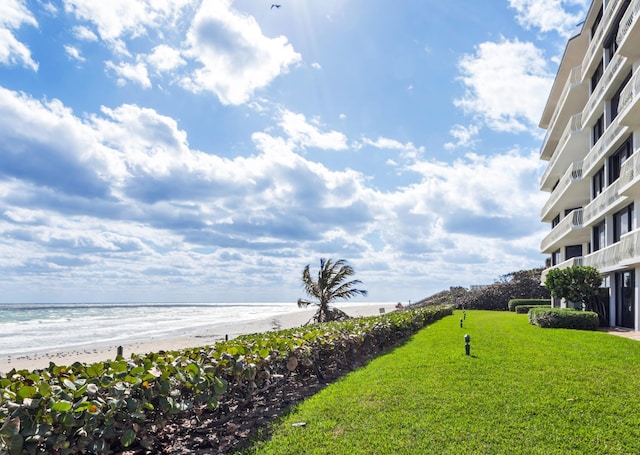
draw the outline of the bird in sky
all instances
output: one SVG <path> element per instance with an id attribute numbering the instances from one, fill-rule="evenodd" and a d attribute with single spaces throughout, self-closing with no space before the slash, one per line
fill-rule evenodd
<path id="1" fill-rule="evenodd" d="M 274 7 L 279 8 L 282 6 L 279 4 L 272 4 L 271 7 L 272 10 Z"/>

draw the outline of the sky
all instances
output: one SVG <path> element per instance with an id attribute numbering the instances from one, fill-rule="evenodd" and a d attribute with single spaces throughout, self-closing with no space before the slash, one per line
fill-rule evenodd
<path id="1" fill-rule="evenodd" d="M 438 0 L 278 0 L 280 7 L 260 0 L 0 0 L 0 302 L 294 302 L 304 294 L 300 276 L 307 263 L 315 274 L 321 258 L 346 259 L 372 302 L 415 301 L 450 287 L 492 283 L 508 272 L 544 266 L 539 243 L 550 227 L 540 222 L 540 210 L 548 195 L 540 192 L 539 181 L 545 166 L 539 151 L 545 132 L 537 126 L 568 38 L 586 16 L 587 0 Z"/>

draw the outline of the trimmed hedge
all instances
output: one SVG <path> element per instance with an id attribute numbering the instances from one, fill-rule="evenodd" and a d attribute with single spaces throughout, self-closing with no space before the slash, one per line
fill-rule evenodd
<path id="1" fill-rule="evenodd" d="M 562 328 L 584 330 L 597 330 L 599 323 L 598 314 L 590 311 L 582 311 L 569 308 L 534 308 L 529 311 L 529 323 L 544 328 Z"/>
<path id="2" fill-rule="evenodd" d="M 545 305 L 519 305 L 515 307 L 515 310 L 516 314 L 526 314 L 533 308 L 551 308 L 551 304 L 547 304 Z"/>
<path id="3" fill-rule="evenodd" d="M 519 306 L 529 305 L 530 306 L 551 306 L 551 299 L 511 299 L 508 303 L 508 307 L 509 311 L 516 311 L 516 307 Z"/>

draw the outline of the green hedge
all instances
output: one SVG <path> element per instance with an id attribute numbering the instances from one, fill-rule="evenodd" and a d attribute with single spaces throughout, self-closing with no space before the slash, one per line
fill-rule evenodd
<path id="1" fill-rule="evenodd" d="M 582 311 L 569 308 L 534 308 L 529 311 L 529 323 L 544 328 L 561 328 L 585 330 L 597 330 L 599 322 L 597 313 L 589 311 Z"/>
<path id="2" fill-rule="evenodd" d="M 281 393 L 293 379 L 313 374 L 326 380 L 331 378 L 334 370 L 351 371 L 386 349 L 396 345 L 427 325 L 453 312 L 452 305 L 399 311 L 383 315 L 243 336 L 211 346 L 130 356 L 128 360 L 120 358 L 91 365 L 77 362 L 70 366 L 53 365 L 41 370 L 13 370 L 5 374 L 0 372 L 0 454 L 18 455 L 42 453 L 64 455 L 79 453 L 109 454 L 133 447 L 138 452 L 157 453 L 153 446 L 157 431 L 175 417 L 182 416 L 196 419 L 205 408 L 222 409 L 225 421 L 233 417 L 233 410 L 253 400 L 257 393 Z"/>
<path id="3" fill-rule="evenodd" d="M 514 309 L 518 306 L 528 305 L 533 306 L 539 306 L 543 305 L 550 306 L 551 304 L 551 299 L 511 299 L 508 303 L 508 307 L 509 311 L 517 311 Z"/>
<path id="4" fill-rule="evenodd" d="M 518 314 L 526 314 L 533 308 L 551 308 L 551 304 L 547 304 L 545 305 L 521 305 L 515 306 L 515 312 Z"/>

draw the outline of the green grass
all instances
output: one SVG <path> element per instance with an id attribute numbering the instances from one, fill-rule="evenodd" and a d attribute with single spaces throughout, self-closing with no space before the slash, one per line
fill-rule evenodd
<path id="1" fill-rule="evenodd" d="M 561 454 L 640 454 L 640 342 L 602 333 L 559 329 L 541 329 L 528 324 L 527 316 L 506 312 L 467 311 L 465 327 L 459 327 L 460 311 L 419 332 L 408 342 L 323 390 L 300 405 L 271 429 L 274 433 L 268 441 L 256 443 L 247 453 L 264 454 Z M 465 356 L 463 336 L 467 332 L 471 337 L 471 356 Z M 304 421 L 306 426 L 293 426 Z"/>

